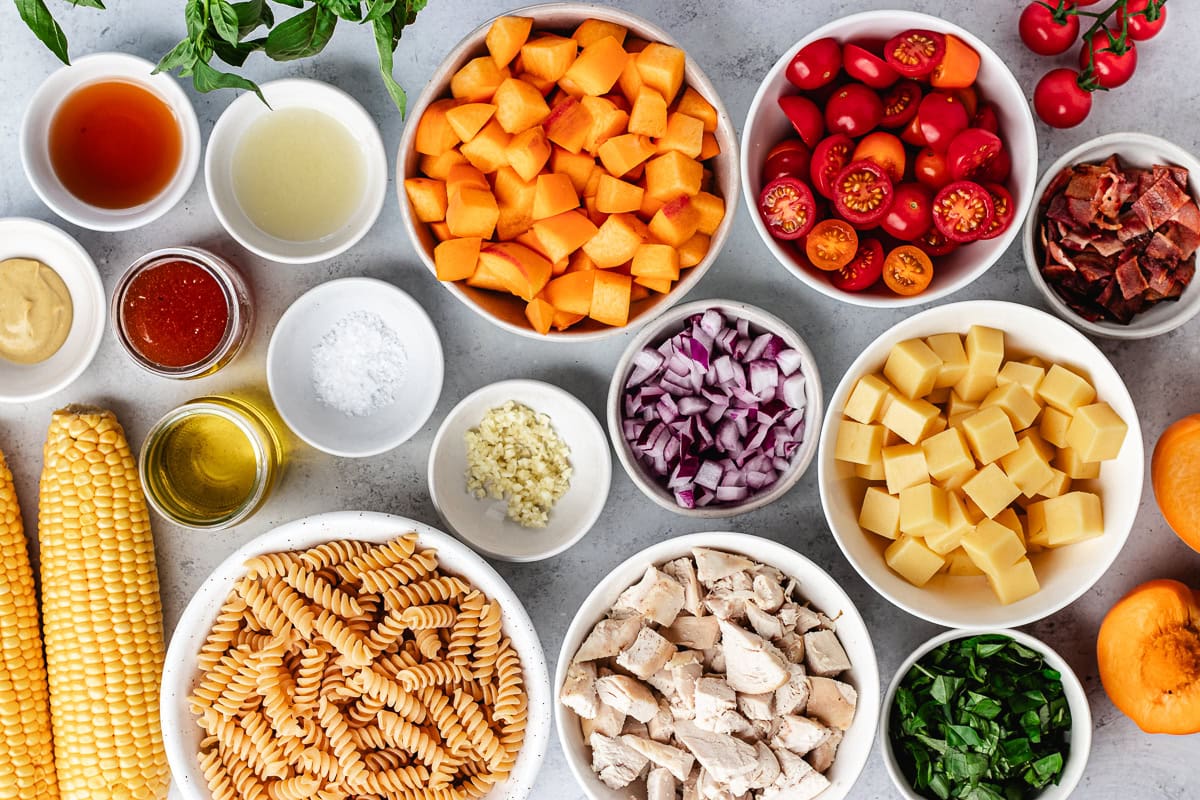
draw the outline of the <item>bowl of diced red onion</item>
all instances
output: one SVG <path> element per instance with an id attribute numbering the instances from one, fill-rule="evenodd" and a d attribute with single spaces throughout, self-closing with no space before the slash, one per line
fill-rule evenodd
<path id="1" fill-rule="evenodd" d="M 664 508 L 686 516 L 714 519 L 749 512 L 779 499 L 800 479 L 816 453 L 823 406 L 821 383 L 815 360 L 802 338 L 783 321 L 762 309 L 735 301 L 715 299 L 684 304 L 668 312 L 634 337 L 620 360 L 609 388 L 606 422 L 619 460 L 629 477 L 647 497 Z"/>

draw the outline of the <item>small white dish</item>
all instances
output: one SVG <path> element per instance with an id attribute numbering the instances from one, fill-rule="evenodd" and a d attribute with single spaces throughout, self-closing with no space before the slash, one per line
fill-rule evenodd
<path id="1" fill-rule="evenodd" d="M 1135 317 L 1126 325 L 1104 320 L 1093 322 L 1083 318 L 1067 305 L 1041 274 L 1037 242 L 1042 198 L 1053 179 L 1066 168 L 1083 163 L 1100 163 L 1116 153 L 1125 166 L 1147 168 L 1160 164 L 1184 167 L 1188 170 L 1190 195 L 1200 203 L 1200 160 L 1183 148 L 1157 137 L 1138 132 L 1117 132 L 1100 136 L 1071 149 L 1047 169 L 1036 187 L 1032 209 L 1024 221 L 1022 236 L 1023 255 L 1032 281 L 1052 310 L 1068 322 L 1091 335 L 1113 339 L 1130 340 L 1149 338 L 1167 333 L 1183 325 L 1200 313 L 1200 291 L 1195 281 L 1186 288 L 1178 300 L 1161 302 Z"/>
<path id="2" fill-rule="evenodd" d="M 468 395 L 449 412 L 435 436 L 428 465 L 428 485 L 433 504 L 448 528 L 478 551 L 495 559 L 525 563 L 541 560 L 562 553 L 583 538 L 603 512 L 611 484 L 611 455 L 603 428 L 589 409 L 575 396 L 556 386 L 536 380 L 509 380 L 490 384 Z M 549 417 L 551 425 L 569 449 L 572 475 L 569 489 L 552 508 L 546 528 L 524 528 L 506 517 L 507 501 L 475 498 L 466 488 L 467 455 L 464 437 L 468 430 L 477 426 L 489 410 L 511 400 Z"/>
<path id="3" fill-rule="evenodd" d="M 0 358 L 0 402 L 29 402 L 49 396 L 71 384 L 91 363 L 102 341 L 106 320 L 107 302 L 99 273 L 91 257 L 75 239 L 51 224 L 28 218 L 0 219 L 0 262 L 12 258 L 26 258 L 40 261 L 55 270 L 66 285 L 72 299 L 73 317 L 69 333 L 61 348 L 47 360 L 32 365 L 19 364 Z"/>
<path id="4" fill-rule="evenodd" d="M 363 106 L 346 92 L 323 82 L 307 79 L 285 79 L 261 84 L 260 88 L 270 107 L 251 92 L 241 95 L 221 114 L 210 135 L 205 161 L 205 179 L 210 203 L 223 228 L 244 247 L 260 256 L 280 263 L 301 264 L 322 261 L 343 253 L 362 239 L 375 223 L 383 207 L 388 176 L 386 155 L 377 124 Z M 232 164 L 241 138 L 251 125 L 274 109 L 305 108 L 327 114 L 342 124 L 358 144 L 363 158 L 365 183 L 358 209 L 340 229 L 323 238 L 310 241 L 290 241 L 273 236 L 260 229 L 244 212 L 235 194 Z"/>
<path id="5" fill-rule="evenodd" d="M 1037 794 L 1037 800 L 1067 800 L 1081 781 L 1089 758 L 1093 730 L 1092 719 L 1087 694 L 1074 670 L 1062 656 L 1039 639 L 1020 631 L 1009 629 L 985 629 L 969 631 L 953 630 L 936 635 L 917 648 L 901 665 L 890 682 L 883 701 L 878 735 L 885 765 L 897 791 L 906 800 L 928 800 L 925 796 L 915 792 L 905 776 L 895 755 L 889 732 L 889 716 L 898 687 L 913 665 L 931 651 L 947 642 L 978 635 L 1003 635 L 1041 654 L 1049 667 L 1060 673 L 1065 697 L 1071 712 L 1072 724 L 1069 734 L 1070 751 L 1059 783 L 1050 785 Z"/>
<path id="6" fill-rule="evenodd" d="M 171 76 L 165 73 L 153 74 L 155 64 L 138 57 L 121 53 L 98 53 L 75 59 L 70 66 L 61 67 L 44 80 L 32 97 L 25 112 L 20 131 L 19 146 L 23 168 L 33 189 L 52 211 L 71 223 L 96 231 L 123 231 L 140 227 L 162 216 L 179 202 L 191 186 L 199 165 L 202 144 L 196 113 L 185 92 Z M 173 178 L 158 196 L 142 205 L 126 209 L 105 209 L 88 204 L 73 195 L 62 184 L 51 165 L 48 133 L 53 119 L 63 100 L 79 88 L 107 80 L 116 80 L 133 83 L 152 92 L 171 108 L 179 124 L 181 139 L 180 163 Z"/>
<path id="7" fill-rule="evenodd" d="M 657 543 L 633 555 L 604 577 L 586 598 L 572 620 L 561 646 L 554 677 L 554 713 L 559 742 L 573 775 L 589 800 L 631 800 L 631 791 L 609 789 L 591 769 L 590 751 L 575 714 L 560 702 L 560 693 L 570 663 L 595 624 L 605 617 L 622 592 L 640 580 L 648 567 L 691 555 L 692 548 L 706 548 L 738 554 L 776 568 L 797 582 L 799 594 L 815 609 L 836 620 L 837 634 L 853 666 L 844 679 L 858 691 L 855 717 L 837 750 L 836 758 L 826 775 L 832 784 L 819 795 L 819 800 L 842 800 L 849 796 L 871 753 L 878 719 L 880 698 L 878 666 L 870 632 L 856 606 L 838 582 L 814 562 L 785 545 L 745 533 L 729 532 L 705 532 L 681 536 Z"/>
<path id="8" fill-rule="evenodd" d="M 549 742 L 553 703 L 546 660 L 536 629 L 518 597 L 499 574 L 469 548 L 443 532 L 415 520 L 377 512 L 341 511 L 315 515 L 286 523 L 250 541 L 224 560 L 203 582 L 179 618 L 166 655 L 161 690 L 160 715 L 164 744 L 178 795 L 186 800 L 208 800 L 212 798 L 197 758 L 203 731 L 196 723 L 187 700 L 197 681 L 196 659 L 222 605 L 237 580 L 245 573 L 245 561 L 260 554 L 308 548 L 335 539 L 354 539 L 379 544 L 411 530 L 419 534 L 419 548 L 435 548 L 440 566 L 446 573 L 460 576 L 501 605 L 503 634 L 510 638 L 522 662 L 528 699 L 528 716 L 524 743 L 511 774 L 484 796 L 488 800 L 523 800 L 530 797 Z"/>
<path id="9" fill-rule="evenodd" d="M 315 287 L 296 300 L 281 317 L 270 339 L 267 356 L 267 378 L 271 397 L 282 419 L 297 436 L 319 450 L 342 457 L 368 457 L 388 451 L 411 438 L 427 421 L 440 397 L 444 370 L 443 351 L 437 331 L 424 309 L 409 295 L 393 285 L 376 279 L 359 277 L 334 280 Z M 337 323 L 356 311 L 377 314 L 401 340 L 407 361 L 392 403 L 368 415 L 351 417 L 317 399 L 313 371 L 313 350 Z"/>
<path id="10" fill-rule="evenodd" d="M 732 300 L 712 299 L 691 302 L 672 309 L 648 325 L 631 340 L 615 369 L 607 397 L 607 421 L 608 431 L 620 463 L 630 478 L 643 494 L 662 508 L 684 516 L 708 519 L 731 517 L 761 508 L 783 497 L 801 478 L 816 455 L 824 405 L 820 375 L 815 359 L 807 345 L 797 332 L 773 314 L 754 306 Z M 637 459 L 623 433 L 625 385 L 633 369 L 635 356 L 645 347 L 655 347 L 683 329 L 685 319 L 714 307 L 728 319 L 745 318 L 751 323 L 751 333 L 772 332 L 801 354 L 801 371 L 806 377 L 805 433 L 802 443 L 793 454 L 790 467 L 774 484 L 739 503 L 715 504 L 703 507 L 685 508 L 677 503 L 673 494 L 643 467 Z"/>

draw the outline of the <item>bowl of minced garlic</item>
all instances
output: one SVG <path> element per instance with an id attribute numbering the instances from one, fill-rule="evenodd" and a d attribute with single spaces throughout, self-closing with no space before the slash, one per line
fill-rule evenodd
<path id="1" fill-rule="evenodd" d="M 575 396 L 556 386 L 533 380 L 509 380 L 485 386 L 464 398 L 447 416 L 434 439 L 428 471 L 429 490 L 436 509 L 448 528 L 477 550 L 493 558 L 517 562 L 537 561 L 561 553 L 581 539 L 594 524 L 606 502 L 611 480 L 611 457 L 605 433 L 594 414 Z"/>

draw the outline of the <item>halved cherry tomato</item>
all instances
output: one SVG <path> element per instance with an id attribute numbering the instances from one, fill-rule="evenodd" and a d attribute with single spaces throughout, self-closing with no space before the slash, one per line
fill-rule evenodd
<path id="1" fill-rule="evenodd" d="M 902 140 L 911 145 L 918 147 L 926 147 L 927 143 L 921 128 L 919 116 L 914 116 L 900 135 Z"/>
<path id="2" fill-rule="evenodd" d="M 933 277 L 933 266 L 930 258 L 923 250 L 911 245 L 903 245 L 892 250 L 885 259 L 883 273 L 884 282 L 892 291 L 903 296 L 912 296 L 921 293 L 930 285 Z"/>
<path id="3" fill-rule="evenodd" d="M 853 137 L 860 137 L 878 126 L 883 116 L 883 105 L 878 95 L 866 86 L 858 83 L 852 83 L 841 87 L 831 97 L 825 106 L 825 122 L 829 131 L 844 133 Z"/>
<path id="4" fill-rule="evenodd" d="M 805 97 L 792 95 L 782 97 L 778 100 L 779 105 L 804 143 L 810 147 L 814 147 L 824 134 L 824 117 L 816 104 L 811 100 Z"/>
<path id="5" fill-rule="evenodd" d="M 980 66 L 980 56 L 974 49 L 953 34 L 944 34 L 945 51 L 943 56 L 930 74 L 930 82 L 933 87 L 945 89 L 958 89 L 968 87 L 975 83 Z"/>
<path id="6" fill-rule="evenodd" d="M 802 90 L 813 90 L 821 87 L 834 80 L 842 66 L 841 47 L 835 39 L 823 38 L 806 45 L 792 59 L 785 72 L 787 80 Z"/>
<path id="7" fill-rule="evenodd" d="M 894 194 L 893 184 L 883 167 L 873 161 L 859 160 L 851 163 L 838 175 L 833 185 L 835 209 L 840 216 L 860 230 L 877 226 L 886 215 L 892 203 Z"/>
<path id="8" fill-rule="evenodd" d="M 954 180 L 974 179 L 985 171 L 987 166 L 1003 149 L 1003 145 L 999 137 L 995 134 L 980 128 L 968 128 L 954 137 L 945 155 L 951 175 Z"/>
<path id="9" fill-rule="evenodd" d="M 1008 150 L 1004 147 L 997 156 L 987 163 L 980 177 L 983 180 L 996 183 L 1002 183 L 1008 179 L 1012 170 L 1012 160 L 1011 155 Z"/>
<path id="10" fill-rule="evenodd" d="M 916 183 L 904 183 L 895 187 L 893 202 L 881 225 L 884 231 L 901 241 L 912 241 L 924 235 L 933 225 L 931 210 L 932 202 L 932 193 L 928 188 Z"/>
<path id="11" fill-rule="evenodd" d="M 781 142 L 770 150 L 764 165 L 763 174 L 763 183 L 768 183 L 779 177 L 789 176 L 808 181 L 811 158 L 811 150 L 799 138 L 789 138 Z"/>
<path id="12" fill-rule="evenodd" d="M 884 257 L 883 247 L 877 238 L 869 238 L 861 241 L 853 259 L 839 270 L 829 273 L 830 281 L 835 287 L 845 291 L 854 292 L 862 291 L 874 285 L 882 276 Z"/>
<path id="13" fill-rule="evenodd" d="M 899 182 L 905 173 L 906 165 L 906 154 L 904 146 L 898 137 L 887 132 L 877 131 L 869 134 L 860 140 L 852 156 L 852 161 L 869 160 L 883 167 L 893 182 Z"/>
<path id="14" fill-rule="evenodd" d="M 958 181 L 945 187 L 935 196 L 932 211 L 934 223 L 938 230 L 950 240 L 963 243 L 979 240 L 989 229 L 995 214 L 994 204 L 989 193 L 982 185 L 969 181 Z"/>
<path id="15" fill-rule="evenodd" d="M 938 190 L 952 181 L 946 157 L 935 152 L 931 148 L 925 147 L 918 152 L 914 164 L 914 175 L 917 181 L 931 189 Z"/>
<path id="16" fill-rule="evenodd" d="M 933 92 L 923 98 L 918 110 L 920 128 L 926 144 L 936 152 L 945 153 L 952 139 L 960 132 L 968 127 L 969 119 L 965 108 L 960 100 L 952 95 L 942 92 Z"/>
<path id="17" fill-rule="evenodd" d="M 864 48 L 854 44 L 847 44 L 843 50 L 843 65 L 846 72 L 850 77 L 861 82 L 874 89 L 881 89 L 889 87 L 899 79 L 900 74 L 882 59 Z"/>
<path id="18" fill-rule="evenodd" d="M 766 185 L 760 195 L 758 204 L 761 217 L 773 237 L 785 241 L 798 239 L 806 235 L 812 229 L 816 219 L 816 204 L 810 188 L 798 179 L 790 177 L 783 177 L 772 181 Z"/>
<path id="19" fill-rule="evenodd" d="M 836 134 L 823 140 L 814 148 L 811 165 L 811 177 L 814 188 L 826 198 L 833 199 L 833 184 L 838 174 L 850 163 L 855 146 L 854 141 L 844 134 Z"/>
<path id="20" fill-rule="evenodd" d="M 1013 223 L 1015 212 L 1015 204 L 1013 198 L 1006 188 L 998 184 L 990 183 L 984 185 L 993 202 L 994 212 L 992 222 L 988 229 L 980 238 L 985 239 L 993 239 L 1004 233 Z"/>
<path id="21" fill-rule="evenodd" d="M 846 221 L 835 219 L 826 219 L 816 225 L 809 233 L 805 245 L 805 253 L 813 265 L 822 271 L 834 271 L 842 268 L 853 259 L 858 248 L 858 238 L 854 229 Z"/>
<path id="22" fill-rule="evenodd" d="M 942 59 L 946 51 L 946 42 L 943 34 L 921 29 L 910 29 L 888 40 L 884 50 L 886 62 L 904 76 L 911 78 L 924 78 L 930 74 Z"/>
<path id="23" fill-rule="evenodd" d="M 977 112 L 979 107 L 979 94 L 973 85 L 968 87 L 953 89 L 952 94 L 961 101 L 969 116 L 973 118 Z"/>
<path id="24" fill-rule="evenodd" d="M 991 132 L 998 135 L 1000 131 L 999 119 L 997 106 L 991 102 L 985 102 L 977 111 L 973 116 L 969 127 L 980 128 Z"/>
<path id="25" fill-rule="evenodd" d="M 883 97 L 883 107 L 884 113 L 880 123 L 881 127 L 892 129 L 903 127 L 916 118 L 918 108 L 922 95 L 921 86 L 912 80 L 904 80 L 894 85 Z"/>
<path id="26" fill-rule="evenodd" d="M 935 227 L 931 227 L 923 236 L 912 243 L 922 250 L 932 258 L 942 257 L 956 250 L 961 245 L 948 239 Z"/>

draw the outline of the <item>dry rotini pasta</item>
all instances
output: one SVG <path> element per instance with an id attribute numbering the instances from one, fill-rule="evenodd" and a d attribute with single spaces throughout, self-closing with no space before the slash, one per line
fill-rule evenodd
<path id="1" fill-rule="evenodd" d="M 260 555 L 247 562 L 248 573 L 234 585 L 198 655 L 199 674 L 188 702 L 204 732 L 197 760 L 214 800 L 328 800 L 365 796 L 385 800 L 464 800 L 482 797 L 510 774 L 523 742 L 528 703 L 519 655 L 502 633 L 502 609 L 461 578 L 441 573 L 433 550 L 420 550 L 414 532 L 377 546 L 348 539 L 328 542 L 304 551 Z"/>

